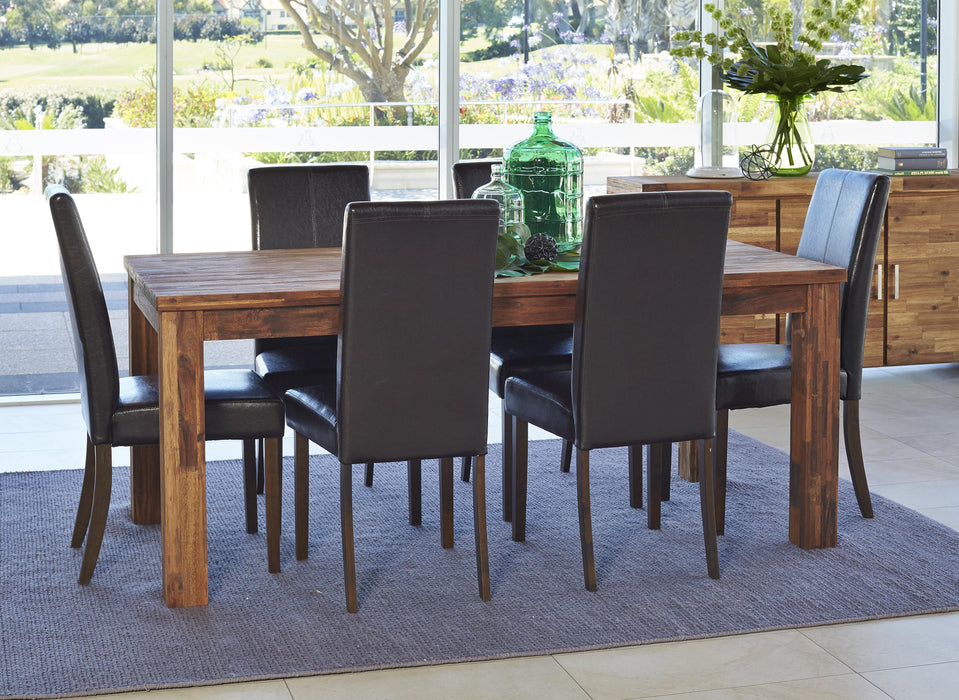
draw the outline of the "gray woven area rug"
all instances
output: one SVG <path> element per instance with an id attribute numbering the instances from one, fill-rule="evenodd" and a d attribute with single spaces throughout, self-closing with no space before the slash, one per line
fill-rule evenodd
<path id="1" fill-rule="evenodd" d="M 167 610 L 160 596 L 159 527 L 135 527 L 128 520 L 128 469 L 116 469 L 113 504 L 97 571 L 89 587 L 76 585 L 81 553 L 68 547 L 81 472 L 2 473 L 0 484 L 0 696 L 33 697 L 180 686 L 557 652 L 956 609 L 959 605 L 959 533 L 874 495 L 876 519 L 861 520 L 849 482 L 840 481 L 839 548 L 805 552 L 787 543 L 787 457 L 784 453 L 733 433 L 730 446 L 727 534 L 720 538 L 721 581 L 707 578 L 696 487 L 674 478 L 672 501 L 664 503 L 662 531 L 647 531 L 644 512 L 627 507 L 625 449 L 598 450 L 590 460 L 599 593 L 583 590 L 573 476 L 558 471 L 559 442 L 532 442 L 527 543 L 513 543 L 501 518 L 498 445 L 488 459 L 489 529 L 493 600 L 483 604 L 476 593 L 469 484 L 455 480 L 456 546 L 450 551 L 439 547 L 436 462 L 424 463 L 424 526 L 413 529 L 406 522 L 405 464 L 377 465 L 374 488 L 366 489 L 358 467 L 354 492 L 360 613 L 345 612 L 338 527 L 337 468 L 328 456 L 311 460 L 311 558 L 296 562 L 293 549 L 291 460 L 286 458 L 282 574 L 268 575 L 260 496 L 261 534 L 244 533 L 239 462 L 212 462 L 208 468 L 210 606 L 198 609 Z"/>

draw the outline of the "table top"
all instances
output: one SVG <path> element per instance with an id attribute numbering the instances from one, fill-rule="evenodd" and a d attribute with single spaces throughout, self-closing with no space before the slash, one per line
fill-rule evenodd
<path id="1" fill-rule="evenodd" d="M 336 248 L 251 251 L 125 256 L 124 263 L 136 293 L 159 312 L 232 308 L 339 305 L 340 295 L 341 250 Z M 846 281 L 845 269 L 729 240 L 726 253 L 724 289 L 780 286 Z M 496 279 L 493 298 L 567 295 L 576 293 L 577 273 L 550 273 L 526 277 Z"/>

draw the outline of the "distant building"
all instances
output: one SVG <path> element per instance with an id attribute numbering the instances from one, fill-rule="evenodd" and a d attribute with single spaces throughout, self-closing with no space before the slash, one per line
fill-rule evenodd
<path id="1" fill-rule="evenodd" d="M 273 31 L 294 30 L 297 28 L 288 12 L 284 9 L 279 0 L 251 0 L 251 2 L 257 2 L 262 20 L 262 29 L 267 32 Z"/>
<path id="2" fill-rule="evenodd" d="M 258 19 L 261 23 L 262 30 L 266 32 L 274 31 L 295 30 L 296 28 L 288 12 L 284 9 L 279 0 L 211 0 L 215 14 L 222 15 L 237 19 L 250 17 Z"/>
<path id="3" fill-rule="evenodd" d="M 219 15 L 225 15 L 230 18 L 239 19 L 247 17 L 260 18 L 262 14 L 261 7 L 261 0 L 212 0 L 214 14 Z"/>

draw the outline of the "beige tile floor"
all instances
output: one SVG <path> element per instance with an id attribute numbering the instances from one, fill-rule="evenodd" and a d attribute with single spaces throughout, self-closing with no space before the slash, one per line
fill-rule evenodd
<path id="1" fill-rule="evenodd" d="M 929 700 L 959 697 L 959 612 L 953 613 L 752 634 L 588 652 L 414 668 L 116 695 L 111 698 L 173 700 L 306 700 L 334 698 L 389 698 L 399 700 L 532 698 L 618 700 L 653 697 L 718 699 L 823 698 Z M 867 370 L 862 410 L 864 451 L 871 489 L 959 530 L 959 364 Z M 0 470 L 77 467 L 83 458 L 83 430 L 76 403 L 27 406 L 0 405 Z M 733 412 L 731 426 L 775 446 L 788 446 L 788 408 Z M 236 448 L 227 443 L 210 443 L 209 459 L 235 456 Z M 498 401 L 491 404 L 490 442 L 499 441 Z M 117 449 L 116 464 L 128 463 L 126 454 Z"/>

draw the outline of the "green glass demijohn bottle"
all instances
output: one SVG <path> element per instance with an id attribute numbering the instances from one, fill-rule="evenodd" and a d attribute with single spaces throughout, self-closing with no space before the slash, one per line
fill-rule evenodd
<path id="1" fill-rule="evenodd" d="M 559 243 L 580 243 L 582 238 L 582 191 L 583 160 L 581 151 L 575 145 L 557 138 L 551 128 L 551 112 L 535 112 L 534 117 L 534 133 L 528 138 L 507 148 L 503 157 L 507 182 L 523 192 L 525 214 L 524 219 L 531 235 L 545 233 L 551 236 Z"/>
<path id="2" fill-rule="evenodd" d="M 524 210 L 524 198 L 520 190 L 504 181 L 502 175 L 502 165 L 494 162 L 491 166 L 491 181 L 475 190 L 471 198 L 493 199 L 500 204 L 500 217 L 499 234 L 508 232 L 515 236 L 520 242 L 524 242 L 529 235 L 523 222 Z"/>

